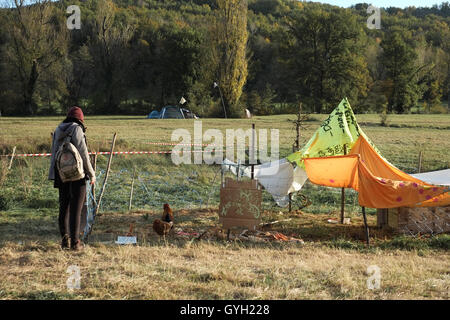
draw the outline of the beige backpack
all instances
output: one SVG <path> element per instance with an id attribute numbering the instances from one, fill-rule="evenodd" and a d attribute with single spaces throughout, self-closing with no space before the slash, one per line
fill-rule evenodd
<path id="1" fill-rule="evenodd" d="M 70 142 L 71 138 L 71 134 L 64 138 L 64 141 L 59 148 L 56 154 L 56 166 L 63 184 L 64 183 L 72 181 L 76 181 L 84 178 L 85 176 L 83 165 L 83 161 L 77 148 Z"/>

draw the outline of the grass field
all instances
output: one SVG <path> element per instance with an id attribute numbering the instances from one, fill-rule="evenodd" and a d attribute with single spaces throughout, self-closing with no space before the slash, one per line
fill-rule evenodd
<path id="1" fill-rule="evenodd" d="M 300 212 L 289 214 L 286 209 L 266 206 L 264 221 L 292 219 L 276 226 L 276 230 L 303 239 L 305 244 L 271 242 L 265 243 L 250 243 L 238 241 L 191 241 L 172 237 L 165 243 L 156 237 L 149 227 L 154 218 L 160 215 L 159 204 L 169 199 L 176 210 L 177 226 L 184 230 L 201 231 L 217 225 L 217 198 L 213 195 L 209 208 L 185 208 L 187 201 L 177 201 L 194 191 L 202 196 L 212 193 L 201 186 L 212 185 L 216 169 L 203 166 L 172 166 L 168 156 L 116 156 L 113 161 L 111 182 L 105 200 L 106 206 L 94 229 L 93 240 L 84 253 L 76 254 L 60 251 L 57 227 L 57 193 L 47 180 L 48 158 L 15 159 L 11 172 L 6 171 L 7 158 L 1 157 L 0 188 L 0 249 L 0 290 L 1 299 L 300 299 L 448 299 L 450 287 L 449 235 L 415 238 L 386 234 L 376 229 L 373 211 L 368 212 L 373 245 L 369 248 L 365 247 L 360 210 L 351 191 L 346 200 L 346 210 L 352 225 L 330 225 L 325 220 L 338 215 L 340 191 L 306 184 L 304 192 L 314 203 Z M 450 115 L 392 115 L 389 119 L 390 127 L 380 126 L 379 115 L 356 115 L 361 127 L 390 162 L 409 173 L 416 172 L 419 151 L 424 151 L 423 171 L 450 168 Z M 118 134 L 116 151 L 170 150 L 170 147 L 154 146 L 147 142 L 169 142 L 173 129 L 184 128 L 193 133 L 193 120 L 146 120 L 141 117 L 95 116 L 86 118 L 88 143 L 91 151 L 107 151 L 114 131 Z M 18 153 L 49 152 L 51 139 L 50 134 L 62 119 L 58 117 L 41 118 L 0 118 L 0 154 L 9 154 L 16 145 Z M 291 152 L 294 134 L 290 120 L 295 116 L 280 115 L 243 120 L 203 119 L 203 129 L 250 128 L 253 122 L 260 129 L 280 129 L 280 156 L 284 157 Z M 143 175 L 148 173 L 152 179 L 169 179 L 173 188 L 155 194 L 155 199 L 143 196 L 137 199 L 135 209 L 129 214 L 125 208 L 130 182 L 129 172 L 135 167 Z M 134 223 L 140 242 L 137 247 L 121 247 L 102 242 L 102 237 L 114 237 L 127 232 L 130 224 Z M 81 268 L 81 290 L 69 291 L 66 286 L 67 269 L 72 264 Z M 381 287 L 377 290 L 368 290 L 366 282 L 369 276 L 367 269 L 372 264 L 381 268 Z M 304 144 L 326 116 L 313 114 L 301 137 Z M 99 169 L 106 167 L 106 157 L 99 157 Z M 152 200 L 156 206 L 148 206 Z"/>

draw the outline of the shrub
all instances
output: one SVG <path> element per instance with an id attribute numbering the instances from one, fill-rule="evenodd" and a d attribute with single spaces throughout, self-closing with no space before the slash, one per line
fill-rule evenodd
<path id="1" fill-rule="evenodd" d="M 46 208 L 50 208 L 55 209 L 53 208 L 58 208 L 59 204 L 57 199 L 47 198 L 43 198 L 31 197 L 27 200 L 26 205 L 28 208 L 37 209 Z"/>
<path id="2" fill-rule="evenodd" d="M 387 127 L 389 126 L 389 122 L 387 110 L 387 103 L 383 105 L 383 107 L 382 111 L 380 115 L 380 120 L 381 126 Z"/>
<path id="3" fill-rule="evenodd" d="M 442 105 L 435 105 L 431 107 L 430 112 L 430 113 L 435 114 L 447 114 L 449 109 Z"/>
<path id="4" fill-rule="evenodd" d="M 428 245 L 427 241 L 420 239 L 407 236 L 400 236 L 395 238 L 390 241 L 384 243 L 380 246 L 383 248 L 390 249 L 388 248 L 398 249 L 413 250 L 417 250 L 428 249 Z"/>
<path id="5" fill-rule="evenodd" d="M 0 195 L 0 211 L 5 211 L 9 210 L 11 206 L 11 202 L 8 198 L 3 195 Z"/>
<path id="6" fill-rule="evenodd" d="M 445 249 L 447 250 L 450 249 L 450 235 L 448 234 L 441 234 L 443 235 L 438 235 L 434 237 L 430 240 L 430 246 L 434 248 Z"/>

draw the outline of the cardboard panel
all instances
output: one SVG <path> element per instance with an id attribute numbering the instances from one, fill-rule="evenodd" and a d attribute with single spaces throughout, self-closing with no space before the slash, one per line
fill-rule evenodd
<path id="1" fill-rule="evenodd" d="M 234 227 L 245 227 L 254 230 L 261 222 L 261 212 L 262 192 L 258 185 L 257 181 L 253 180 L 249 181 L 236 181 L 227 177 L 224 184 L 221 188 L 220 195 L 219 218 L 219 222 L 227 229 Z"/>

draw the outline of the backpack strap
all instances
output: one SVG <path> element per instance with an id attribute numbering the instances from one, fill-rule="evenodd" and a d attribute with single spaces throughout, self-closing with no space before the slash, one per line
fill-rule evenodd
<path id="1" fill-rule="evenodd" d="M 72 137 L 72 133 L 65 136 L 67 137 L 64 138 L 64 142 L 66 143 L 70 142 Z"/>

